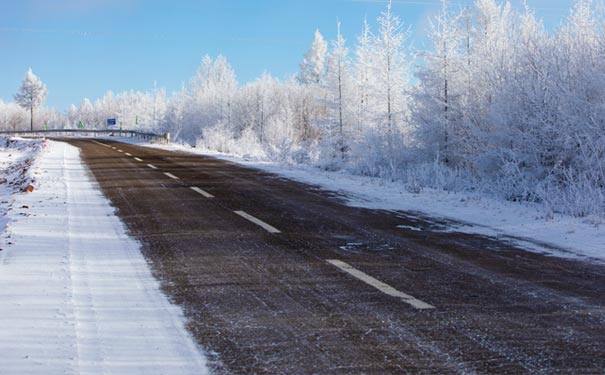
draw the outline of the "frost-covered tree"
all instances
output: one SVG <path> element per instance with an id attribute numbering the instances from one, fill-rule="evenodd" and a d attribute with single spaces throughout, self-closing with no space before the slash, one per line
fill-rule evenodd
<path id="1" fill-rule="evenodd" d="M 71 129 L 69 128 L 74 128 L 77 123 L 79 119 L 78 108 L 76 105 L 72 104 L 68 107 L 66 115 L 67 118 L 66 121 L 67 124 L 66 128 Z"/>
<path id="2" fill-rule="evenodd" d="M 232 104 L 233 97 L 239 88 L 234 71 L 225 57 L 219 55 L 215 60 L 208 56 L 203 57 L 202 63 L 191 81 L 187 92 L 186 103 L 184 107 L 183 118 L 184 123 L 181 134 L 182 140 L 195 144 L 205 128 L 218 125 L 225 126 L 231 126 Z"/>
<path id="3" fill-rule="evenodd" d="M 159 130 L 163 133 L 171 133 L 171 139 L 175 139 L 179 141 L 183 141 L 182 133 L 184 124 L 184 119 L 185 107 L 187 100 L 187 91 L 184 85 L 183 85 L 180 90 L 167 99 L 166 108 L 160 121 Z"/>
<path id="4" fill-rule="evenodd" d="M 27 118 L 28 116 L 27 111 L 20 106 L 14 103 L 5 103 L 0 99 L 0 129 L 5 130 L 17 130 L 22 129 L 27 126 Z"/>
<path id="5" fill-rule="evenodd" d="M 355 48 L 355 65 L 354 65 L 356 89 L 358 96 L 355 114 L 356 113 L 358 129 L 359 131 L 367 121 L 368 103 L 369 102 L 370 80 L 372 66 L 371 55 L 371 48 L 372 36 L 369 25 L 366 18 L 364 22 L 361 35 L 357 38 L 357 44 Z"/>
<path id="6" fill-rule="evenodd" d="M 64 128 L 67 123 L 67 118 L 65 114 L 58 111 L 54 108 L 46 109 L 45 108 L 39 111 L 38 117 L 39 121 L 43 124 L 45 129 L 57 129 Z"/>
<path id="7" fill-rule="evenodd" d="M 153 130 L 158 130 L 160 121 L 164 116 L 167 109 L 167 101 L 166 90 L 163 88 L 158 88 L 156 82 L 154 82 L 154 88 L 151 94 L 152 96 L 152 121 L 151 125 Z"/>
<path id="8" fill-rule="evenodd" d="M 30 112 L 30 130 L 33 131 L 34 125 L 34 110 L 44 104 L 47 96 L 47 88 L 35 74 L 33 73 L 31 67 L 26 74 L 23 80 L 18 93 L 14 95 L 15 102 L 22 107 Z"/>
<path id="9" fill-rule="evenodd" d="M 451 13 L 448 7 L 447 0 L 442 0 L 442 12 L 430 24 L 429 36 L 433 44 L 433 51 L 426 51 L 422 55 L 424 62 L 416 71 L 416 76 L 420 79 L 415 92 L 414 120 L 417 140 L 428 153 L 431 158 L 437 157 L 447 165 L 460 166 L 461 161 L 460 157 L 468 143 L 468 127 L 464 115 L 465 101 L 468 89 L 468 57 L 467 48 L 470 41 L 466 21 L 466 10 L 456 15 Z"/>
<path id="10" fill-rule="evenodd" d="M 280 95 L 280 87 L 281 83 L 270 75 L 266 71 L 261 77 L 241 88 L 236 95 L 233 121 L 238 124 L 236 127 L 242 129 L 251 129 L 256 136 L 259 143 L 264 145 L 267 140 L 267 132 L 268 128 L 280 111 L 279 105 L 283 105 L 284 98 Z M 285 125 L 288 119 L 283 119 Z"/>
<path id="11" fill-rule="evenodd" d="M 353 85 L 351 73 L 351 66 L 349 58 L 349 50 L 340 29 L 340 22 L 337 23 L 337 38 L 332 43 L 332 48 L 328 56 L 326 73 L 324 85 L 326 92 L 326 101 L 329 111 L 328 128 L 327 130 L 330 134 L 331 142 L 338 152 L 341 159 L 344 159 L 346 150 L 345 127 L 349 128 L 352 121 L 351 109 L 354 100 Z M 348 135 L 351 135 L 351 129 L 347 129 Z"/>
<path id="12" fill-rule="evenodd" d="M 396 137 L 398 142 L 410 131 L 406 127 L 409 115 L 409 79 L 411 62 L 408 56 L 405 43 L 409 35 L 408 31 L 403 29 L 403 23 L 392 11 L 391 2 L 389 2 L 386 9 L 378 19 L 379 28 L 377 32 L 372 38 L 371 50 L 370 89 L 370 101 L 368 109 L 374 119 L 375 124 L 382 133 L 386 141 L 386 158 L 392 170 L 395 157 L 394 153 Z"/>
<path id="13" fill-rule="evenodd" d="M 315 84 L 320 84 L 323 78 L 325 71 L 325 65 L 328 46 L 319 30 L 316 30 L 314 36 L 314 40 L 309 50 L 304 55 L 304 59 L 300 66 L 300 72 L 297 80 L 302 84 L 306 85 Z"/>
<path id="14" fill-rule="evenodd" d="M 95 109 L 91 102 L 88 98 L 84 98 L 78 110 L 78 116 L 76 126 L 81 122 L 87 128 L 95 128 L 98 122 L 98 117 L 95 112 Z"/>

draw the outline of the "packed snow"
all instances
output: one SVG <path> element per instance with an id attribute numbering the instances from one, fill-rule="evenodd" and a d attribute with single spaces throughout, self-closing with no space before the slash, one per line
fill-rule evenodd
<path id="1" fill-rule="evenodd" d="M 544 211 L 544 207 L 538 204 L 500 201 L 478 194 L 448 192 L 431 189 L 422 189 L 419 193 L 410 192 L 408 185 L 400 181 L 391 181 L 381 178 L 362 177 L 341 171 L 336 172 L 322 170 L 318 168 L 272 162 L 261 162 L 248 158 L 175 144 L 169 145 L 149 144 L 131 139 L 121 139 L 121 141 L 157 148 L 187 152 L 216 157 L 246 166 L 259 169 L 291 179 L 317 186 L 340 194 L 347 204 L 351 206 L 400 212 L 419 216 L 423 220 L 432 221 L 436 224 L 429 229 L 450 232 L 459 232 L 483 235 L 497 238 L 528 250 L 561 257 L 601 261 L 605 260 L 605 227 L 602 223 Z M 410 230 L 429 230 L 421 227 L 402 228 Z"/>
<path id="2" fill-rule="evenodd" d="M 11 374 L 208 374 L 205 356 L 184 327 L 184 318 L 180 309 L 170 303 L 153 277 L 136 241 L 127 236 L 124 225 L 114 214 L 114 210 L 100 192 L 89 172 L 80 159 L 78 149 L 63 143 L 17 140 L 0 150 L 0 159 L 3 163 L 2 178 L 30 180 L 35 176 L 35 191 L 27 193 L 3 185 L 1 209 L 5 226 L 0 244 L 0 360 L 0 374 Z M 32 160 L 38 156 L 25 177 L 6 169 L 6 160 Z"/>

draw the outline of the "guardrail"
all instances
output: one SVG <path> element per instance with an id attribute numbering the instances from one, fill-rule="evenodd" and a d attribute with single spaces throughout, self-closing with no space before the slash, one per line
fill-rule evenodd
<path id="1" fill-rule="evenodd" d="M 91 137 L 106 136 L 110 137 L 114 136 L 121 137 L 137 138 L 160 143 L 169 143 L 170 139 L 170 134 L 168 133 L 161 135 L 130 130 L 108 130 L 86 129 L 50 129 L 48 130 L 20 131 L 0 131 L 0 135 L 7 135 L 25 137 L 65 137 L 74 136 Z"/>

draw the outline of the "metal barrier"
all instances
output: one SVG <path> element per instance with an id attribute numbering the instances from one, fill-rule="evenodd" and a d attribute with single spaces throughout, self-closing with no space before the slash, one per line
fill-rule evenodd
<path id="1" fill-rule="evenodd" d="M 114 136 L 118 137 L 137 138 L 159 143 L 169 143 L 170 139 L 170 134 L 168 133 L 161 135 L 153 133 L 147 133 L 130 130 L 106 130 L 84 129 L 50 129 L 48 130 L 20 131 L 0 131 L 0 135 L 6 135 L 24 137 L 67 137 L 71 136 L 92 137 L 106 136 L 110 137 Z"/>

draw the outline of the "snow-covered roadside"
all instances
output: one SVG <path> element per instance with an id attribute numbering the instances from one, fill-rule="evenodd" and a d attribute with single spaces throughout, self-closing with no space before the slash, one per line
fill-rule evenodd
<path id="1" fill-rule="evenodd" d="M 17 193 L 12 199 L 2 195 L 3 206 L 8 212 L 8 224 L 0 242 L 0 335 L 0 374 L 203 374 L 208 373 L 205 356 L 184 327 L 184 318 L 180 308 L 170 303 L 153 277 L 137 243 L 126 235 L 125 228 L 107 201 L 95 186 L 91 176 L 81 161 L 77 149 L 64 143 L 48 142 L 46 149 L 33 167 L 36 178 L 36 190 L 31 193 Z M 1 194 L 10 193 L 6 188 Z"/>
<path id="2" fill-rule="evenodd" d="M 560 257 L 589 259 L 605 261 L 605 224 L 596 225 L 580 219 L 556 214 L 547 220 L 541 206 L 498 201 L 484 197 L 425 189 L 419 194 L 409 193 L 401 183 L 353 175 L 342 172 L 327 172 L 316 168 L 255 161 L 205 150 L 196 149 L 187 146 L 150 144 L 127 139 L 120 141 L 130 142 L 151 147 L 208 155 L 280 175 L 284 177 L 319 186 L 325 189 L 338 192 L 346 199 L 349 205 L 363 208 L 402 211 L 417 214 L 428 219 L 432 218 L 436 223 L 430 229 L 451 232 L 460 232 L 484 235 L 499 238 L 526 249 Z M 422 228 L 401 228 L 408 229 L 422 230 Z"/>

